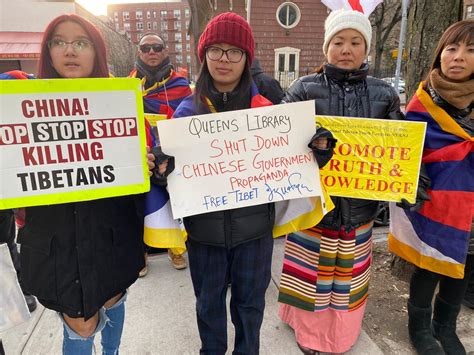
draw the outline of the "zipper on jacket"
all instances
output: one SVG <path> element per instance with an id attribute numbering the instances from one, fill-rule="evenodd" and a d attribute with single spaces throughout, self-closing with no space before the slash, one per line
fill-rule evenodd
<path id="1" fill-rule="evenodd" d="M 228 100 L 228 96 L 227 92 L 224 92 L 222 98 L 222 102 L 223 100 L 224 106 L 226 104 Z"/>

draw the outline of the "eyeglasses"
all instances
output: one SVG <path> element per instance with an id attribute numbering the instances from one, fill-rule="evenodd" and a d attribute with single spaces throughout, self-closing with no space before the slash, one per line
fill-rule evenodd
<path id="1" fill-rule="evenodd" d="M 152 48 L 155 53 L 159 53 L 163 51 L 164 47 L 162 44 L 144 44 L 139 46 L 140 50 L 144 53 L 149 53 Z"/>
<path id="2" fill-rule="evenodd" d="M 221 48 L 217 47 L 208 47 L 206 50 L 207 56 L 210 60 L 215 61 L 216 61 L 220 60 L 223 56 L 225 54 L 230 63 L 237 63 L 241 61 L 245 51 L 242 50 L 237 48 L 232 48 L 225 50 Z"/>
<path id="3" fill-rule="evenodd" d="M 59 39 L 52 39 L 47 42 L 49 48 L 52 49 L 60 49 L 65 50 L 70 44 L 74 50 L 78 52 L 92 48 L 94 45 L 92 42 L 86 39 L 82 39 L 69 42 Z"/>

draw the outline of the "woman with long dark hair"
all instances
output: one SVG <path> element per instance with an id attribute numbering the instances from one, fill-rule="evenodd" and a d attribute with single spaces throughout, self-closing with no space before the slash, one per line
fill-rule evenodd
<path id="1" fill-rule="evenodd" d="M 274 208 L 273 203 L 255 206 L 202 214 L 185 218 L 184 222 L 188 236 L 187 246 L 190 270 L 196 299 L 196 309 L 199 332 L 202 342 L 201 353 L 225 354 L 227 347 L 227 335 L 226 294 L 230 280 L 232 300 L 230 308 L 235 330 L 235 344 L 234 349 L 235 353 L 258 354 L 260 328 L 263 318 L 265 302 L 264 298 L 271 276 L 271 262 L 273 246 L 272 230 L 274 221 Z M 198 54 L 202 64 L 193 96 L 186 98 L 177 109 L 172 118 L 215 112 L 221 112 L 270 105 L 272 104 L 259 94 L 251 78 L 250 67 L 254 54 L 254 40 L 251 28 L 242 17 L 234 13 L 225 13 L 215 17 L 209 22 L 200 38 L 198 46 Z"/>
<path id="2" fill-rule="evenodd" d="M 410 281 L 410 296 L 408 302 L 408 326 L 410 339 L 418 354 L 466 354 L 465 350 L 456 333 L 456 322 L 463 298 L 474 270 L 474 120 L 472 114 L 474 98 L 474 20 L 466 20 L 455 23 L 446 30 L 439 40 L 430 70 L 407 107 L 407 120 L 426 122 L 427 126 L 422 163 L 431 184 L 421 185 L 428 197 L 424 203 L 403 211 L 401 215 L 409 220 L 410 228 L 394 234 L 404 238 L 389 238 L 389 247 L 396 253 L 417 266 Z M 439 290 L 432 309 L 433 295 L 438 284 Z M 394 221 L 392 227 L 396 231 L 401 224 Z"/>
<path id="3" fill-rule="evenodd" d="M 126 290 L 137 278 L 139 272 L 144 265 L 142 240 L 143 236 L 143 218 L 142 195 L 135 195 L 80 202 L 26 208 L 26 219 L 24 227 L 19 230 L 18 241 L 21 245 L 21 272 L 24 285 L 47 308 L 57 311 L 64 324 L 63 354 L 92 354 L 94 335 L 101 331 L 103 354 L 117 354 L 124 322 Z M 105 43 L 99 32 L 90 22 L 74 14 L 57 16 L 46 28 L 41 46 L 38 77 L 46 79 L 105 78 L 109 76 Z"/>
<path id="4" fill-rule="evenodd" d="M 260 329 L 263 319 L 265 303 L 265 293 L 270 281 L 273 244 L 272 232 L 275 220 L 275 207 L 273 203 L 259 205 L 201 214 L 184 218 L 184 223 L 188 236 L 187 246 L 190 270 L 196 299 L 196 309 L 198 326 L 202 345 L 200 350 L 202 354 L 225 354 L 227 349 L 227 332 L 226 295 L 229 283 L 231 291 L 230 313 L 235 329 L 234 354 L 258 354 Z M 248 23 L 240 16 L 234 13 L 225 13 L 217 16 L 209 22 L 200 38 L 198 46 L 198 54 L 202 64 L 194 95 L 183 100 L 174 114 L 173 118 L 259 107 L 271 105 L 270 101 L 261 96 L 252 80 L 250 69 L 254 56 L 254 40 L 252 31 Z M 328 138 L 315 136 L 312 143 L 322 149 L 326 149 Z M 159 165 L 159 173 L 165 176 L 174 168 L 166 162 Z M 318 160 L 319 165 L 323 165 L 323 161 Z"/>

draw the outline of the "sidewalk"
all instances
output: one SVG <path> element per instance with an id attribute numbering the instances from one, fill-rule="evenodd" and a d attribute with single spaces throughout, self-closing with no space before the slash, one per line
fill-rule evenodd
<path id="1" fill-rule="evenodd" d="M 172 268 L 165 253 L 149 258 L 149 271 L 147 276 L 139 280 L 130 288 L 126 308 L 125 326 L 120 350 L 121 354 L 198 354 L 200 345 L 194 310 L 195 300 L 189 273 L 189 269 L 179 271 Z M 62 326 L 56 314 L 39 306 L 28 322 L 0 334 L 7 354 L 61 354 L 62 336 Z M 274 254 L 272 268 L 272 279 L 266 295 L 266 310 L 261 332 L 261 354 L 301 354 L 296 345 L 293 331 L 278 319 L 277 286 L 281 270 L 284 240 L 280 238 L 275 240 Z M 357 344 L 348 354 L 383 354 L 380 350 L 363 331 Z M 233 348 L 233 329 L 229 317 L 229 350 Z M 100 354 L 100 339 L 96 339 L 96 348 Z"/>

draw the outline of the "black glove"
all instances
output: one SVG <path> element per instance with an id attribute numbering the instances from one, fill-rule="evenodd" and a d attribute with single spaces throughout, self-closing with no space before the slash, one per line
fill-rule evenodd
<path id="1" fill-rule="evenodd" d="M 333 155 L 334 149 L 336 145 L 337 139 L 335 139 L 331 132 L 323 127 L 318 127 L 316 132 L 311 139 L 308 145 L 308 147 L 312 149 L 313 154 L 318 164 L 319 168 L 324 167 L 331 159 Z M 326 137 L 328 141 L 327 149 L 321 149 L 313 147 L 313 143 L 319 138 L 323 138 Z"/>
<path id="2" fill-rule="evenodd" d="M 153 147 L 151 151 L 155 158 L 155 167 L 153 170 L 153 174 L 151 177 L 151 181 L 157 185 L 162 186 L 167 186 L 167 177 L 175 168 L 175 158 L 164 153 L 163 152 L 160 146 L 157 147 Z M 163 175 L 159 174 L 159 165 L 166 161 L 168 159 L 168 164 L 166 169 Z"/>
<path id="3" fill-rule="evenodd" d="M 428 176 L 426 172 L 425 166 L 423 163 L 421 166 L 419 178 L 418 186 L 415 203 L 409 203 L 406 199 L 402 199 L 401 202 L 396 203 L 397 206 L 410 211 L 417 211 L 422 208 L 425 201 L 430 201 L 431 199 L 426 190 L 431 186 L 431 180 Z"/>

